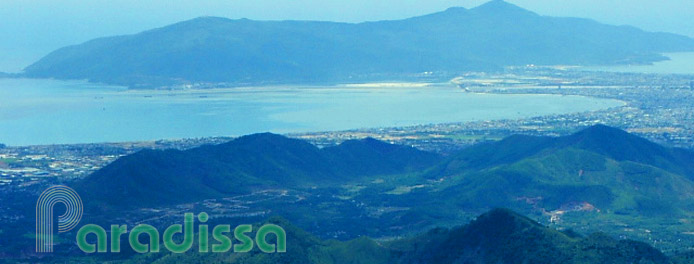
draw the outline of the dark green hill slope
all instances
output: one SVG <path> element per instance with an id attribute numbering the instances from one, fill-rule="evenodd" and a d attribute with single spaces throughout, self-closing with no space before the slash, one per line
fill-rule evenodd
<path id="1" fill-rule="evenodd" d="M 352 181 L 371 176 L 405 173 L 423 169 L 438 163 L 442 158 L 438 155 L 408 147 L 389 144 L 370 139 L 348 141 L 338 146 L 320 149 L 306 142 L 277 135 L 266 133 L 241 137 L 228 143 L 211 146 L 204 146 L 185 151 L 169 150 L 147 150 L 123 157 L 94 173 L 74 186 L 89 201 L 97 202 L 106 207 L 144 207 L 189 202 L 235 194 L 246 194 L 258 188 L 283 187 L 305 187 L 328 184 L 335 185 L 341 182 Z"/>
<path id="2" fill-rule="evenodd" d="M 539 225 L 535 221 L 506 209 L 495 209 L 482 215 L 466 226 L 449 230 L 443 229 L 433 230 L 426 234 L 411 240 L 406 254 L 401 258 L 403 263 L 669 263 L 668 258 L 660 252 L 644 243 L 624 240 L 618 241 L 604 234 L 595 234 L 585 238 L 573 238 L 555 230 Z"/>
<path id="3" fill-rule="evenodd" d="M 354 140 L 346 141 L 338 146 L 325 148 L 323 151 L 345 166 L 344 170 L 349 170 L 355 173 L 362 174 L 392 174 L 404 171 L 417 171 L 425 169 L 441 161 L 441 158 L 437 155 L 424 155 L 421 151 L 411 147 L 390 144 L 370 138 L 360 140 Z"/>
<path id="4" fill-rule="evenodd" d="M 639 163 L 682 174 L 694 179 L 694 153 L 688 150 L 668 148 L 618 129 L 602 125 L 595 125 L 571 135 L 558 138 L 515 135 L 496 142 L 477 145 L 457 153 L 448 161 L 431 174 L 432 177 L 445 175 L 463 170 L 488 168 L 500 165 L 515 163 L 523 159 L 569 148 L 587 151 L 618 161 L 629 161 Z"/>
<path id="5" fill-rule="evenodd" d="M 588 19 L 545 17 L 502 1 L 496 0 L 472 9 L 452 8 L 438 13 L 403 20 L 372 22 L 356 24 L 304 21 L 270 21 L 234 20 L 212 17 L 203 17 L 132 35 L 102 38 L 56 50 L 25 69 L 26 77 L 70 79 L 87 79 L 94 81 L 143 87 L 196 82 L 223 82 L 235 84 L 247 84 L 374 80 L 405 76 L 415 76 L 423 72 L 438 72 L 451 74 L 471 70 L 496 70 L 503 66 L 534 64 L 544 65 L 567 64 L 583 65 L 649 62 L 664 59 L 659 52 L 694 51 L 694 40 L 688 37 L 664 33 L 648 33 L 632 27 L 604 25 Z"/>
<path id="6" fill-rule="evenodd" d="M 449 185 L 436 194 L 439 200 L 448 201 L 465 208 L 486 208 L 498 206 L 519 206 L 519 201 L 535 198 L 531 205 L 550 211 L 573 204 L 588 203 L 600 209 L 621 213 L 637 213 L 641 215 L 661 215 L 686 213 L 692 205 L 691 199 L 694 195 L 694 156 L 691 151 L 667 148 L 615 128 L 598 125 L 569 136 L 556 138 L 542 137 L 513 136 L 498 142 L 479 145 L 462 151 L 425 174 L 430 179 L 446 179 Z"/>
<path id="7" fill-rule="evenodd" d="M 156 263 L 235 263 L 258 264 L 280 263 L 323 264 L 385 264 L 434 263 L 438 264 L 471 263 L 623 263 L 672 263 L 667 257 L 657 250 L 644 243 L 625 240 L 618 241 L 604 234 L 597 234 L 586 237 L 571 237 L 565 234 L 540 225 L 530 219 L 505 209 L 496 209 L 480 216 L 468 225 L 451 229 L 435 229 L 416 237 L 385 242 L 378 242 L 365 237 L 345 242 L 335 241 L 322 241 L 280 219 L 270 221 L 286 228 L 288 235 L 288 253 L 278 254 L 265 254 L 254 251 L 248 254 L 229 253 L 225 254 L 194 253 L 180 255 L 168 254 L 155 258 L 151 256 L 137 256 L 126 263 L 139 263 L 156 261 Z"/>
<path id="8" fill-rule="evenodd" d="M 670 149 L 649 141 L 643 138 L 633 135 L 621 130 L 601 125 L 596 125 L 573 135 L 562 139 L 564 146 L 572 146 L 606 156 L 617 161 L 630 161 L 649 165 L 688 176 L 690 179 L 694 179 L 694 152 L 680 149 Z"/>

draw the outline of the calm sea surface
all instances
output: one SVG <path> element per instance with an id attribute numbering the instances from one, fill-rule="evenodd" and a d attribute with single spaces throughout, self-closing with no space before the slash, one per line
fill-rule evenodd
<path id="1" fill-rule="evenodd" d="M 622 105 L 619 101 L 598 99 L 575 96 L 470 94 L 449 86 L 417 87 L 273 87 L 239 88 L 198 91 L 129 91 L 121 87 L 106 86 L 77 81 L 14 79 L 0 79 L 0 144 L 17 145 L 111 142 L 218 136 L 233 136 L 267 131 L 279 133 L 339 130 L 481 120 L 495 120 L 595 110 Z"/>

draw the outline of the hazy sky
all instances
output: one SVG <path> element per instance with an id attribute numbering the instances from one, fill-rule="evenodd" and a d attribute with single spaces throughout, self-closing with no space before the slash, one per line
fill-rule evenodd
<path id="1" fill-rule="evenodd" d="M 130 34 L 205 15 L 266 20 L 282 20 L 289 19 L 355 22 L 405 18 L 440 11 L 453 6 L 474 7 L 487 1 L 484 0 L 289 0 L 129 0 L 0 0 L 0 71 L 16 72 L 53 50 L 66 45 L 77 44 L 96 37 L 123 34 Z M 694 36 L 694 0 L 507 0 L 510 2 L 543 15 L 583 17 L 610 24 L 627 24 L 651 31 L 664 31 Z"/>

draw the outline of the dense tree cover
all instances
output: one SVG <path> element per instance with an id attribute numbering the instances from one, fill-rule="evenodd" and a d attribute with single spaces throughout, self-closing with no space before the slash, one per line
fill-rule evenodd
<path id="1" fill-rule="evenodd" d="M 551 210 L 575 202 L 587 202 L 600 209 L 623 213 L 652 216 L 656 215 L 683 214 L 692 205 L 690 197 L 694 194 L 694 154 L 688 150 L 668 148 L 618 129 L 597 125 L 568 136 L 555 138 L 549 137 L 513 136 L 497 142 L 482 144 L 463 150 L 424 174 L 429 179 L 449 179 L 451 186 L 436 194 L 439 201 L 451 201 L 457 206 L 468 208 L 481 208 L 499 206 L 518 206 L 518 197 L 542 197 L 537 201 L 537 206 Z"/>
<path id="2" fill-rule="evenodd" d="M 288 248 L 286 253 L 263 253 L 256 249 L 248 253 L 201 253 L 192 251 L 184 254 L 175 254 L 164 252 L 139 255 L 133 255 L 126 259 L 110 259 L 110 263 L 220 263 L 273 264 L 277 263 L 296 264 L 387 264 L 434 263 L 438 264 L 469 263 L 607 263 L 687 263 L 675 262 L 657 250 L 644 243 L 625 240 L 617 240 L 605 234 L 594 234 L 587 237 L 572 237 L 557 231 L 540 225 L 530 219 L 506 209 L 495 209 L 482 215 L 467 225 L 450 229 L 438 228 L 414 237 L 384 241 L 377 241 L 364 237 L 344 242 L 332 240 L 323 241 L 293 226 L 285 220 L 276 218 L 267 221 L 285 227 L 288 235 Z M 87 263 L 97 263 L 104 260 L 104 255 L 81 257 L 65 257 L 51 260 L 43 259 L 42 261 L 54 262 L 77 261 Z M 685 262 L 687 257 L 683 254 L 673 260 Z"/>
<path id="3" fill-rule="evenodd" d="M 441 156 L 409 147 L 391 144 L 371 139 L 347 141 L 337 146 L 320 149 L 308 142 L 268 133 L 241 137 L 226 144 L 206 146 L 184 151 L 172 150 L 145 150 L 119 159 L 74 185 L 78 192 L 94 205 L 95 210 L 113 208 L 133 208 L 176 204 L 232 195 L 245 194 L 257 188 L 286 187 L 308 187 L 318 185 L 337 185 L 341 182 L 352 181 L 369 176 L 396 174 L 425 169 L 441 161 Z"/>
<path id="4" fill-rule="evenodd" d="M 105 211 L 112 209 L 105 217 L 141 207 L 170 205 L 229 195 L 233 189 L 245 193 L 256 188 L 279 187 L 309 192 L 313 198 L 291 203 L 254 203 L 255 207 L 268 209 L 298 225 L 320 236 L 328 232 L 348 232 L 350 238 L 366 234 L 407 235 L 436 226 L 449 226 L 469 221 L 460 217 L 463 212 L 487 211 L 494 207 L 510 207 L 527 212 L 569 210 L 578 203 L 589 203 L 606 218 L 619 215 L 623 221 L 674 219 L 687 217 L 694 192 L 692 177 L 692 151 L 664 147 L 614 128 L 595 126 L 565 137 L 541 137 L 513 136 L 500 141 L 473 146 L 447 157 L 369 139 L 346 142 L 338 146 L 320 149 L 306 142 L 271 134 L 260 134 L 243 137 L 225 144 L 197 148 L 185 151 L 145 151 L 124 157 L 76 184 L 86 203 Z M 160 254 L 137 256 L 131 260 L 140 262 L 157 261 L 164 263 L 182 261 L 249 263 L 557 263 L 549 260 L 560 260 L 564 263 L 685 263 L 692 258 L 689 252 L 675 254 L 670 260 L 646 244 L 632 241 L 617 241 L 604 234 L 595 234 L 584 237 L 573 231 L 555 231 L 505 209 L 497 209 L 480 216 L 465 227 L 449 229 L 439 228 L 415 237 L 386 241 L 361 238 L 345 242 L 319 239 L 283 220 L 273 219 L 287 226 L 294 241 L 286 255 L 244 254 Z M 21 236 L 33 227 L 1 226 L 2 234 Z M 25 251 L 32 241 L 14 243 L 2 249 Z M 27 204 L 29 194 L 12 194 L 12 204 Z M 353 190 L 340 190 L 347 184 L 362 184 Z M 418 188 L 392 189 L 403 184 Z M 28 205 L 23 209 L 29 216 L 33 207 Z M 383 228 L 397 230 L 390 233 L 380 233 Z M 374 215 L 378 210 L 399 209 Z M 391 181 L 384 183 L 373 183 L 375 179 Z M 340 199 L 337 194 L 350 195 Z M 68 242 L 57 246 L 69 247 Z"/>

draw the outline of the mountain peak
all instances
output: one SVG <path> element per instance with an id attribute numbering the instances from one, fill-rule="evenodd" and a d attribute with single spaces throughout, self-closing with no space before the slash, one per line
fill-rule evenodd
<path id="1" fill-rule="evenodd" d="M 595 125 L 570 135 L 556 138 L 528 136 L 512 136 L 496 142 L 477 145 L 463 150 L 453 155 L 454 162 L 443 164 L 438 171 L 432 171 L 430 177 L 438 177 L 450 175 L 465 169 L 474 169 L 489 168 L 505 164 L 511 164 L 542 153 L 546 154 L 569 148 L 587 151 L 618 161 L 628 161 L 640 163 L 656 167 L 673 172 L 694 177 L 694 165 L 690 162 L 694 157 L 694 152 L 684 150 L 668 148 L 623 130 L 603 125 Z"/>
<path id="2" fill-rule="evenodd" d="M 572 146 L 607 156 L 618 161 L 630 161 L 642 163 L 665 169 L 673 169 L 673 164 L 665 161 L 680 162 L 672 150 L 657 144 L 646 139 L 619 129 L 610 127 L 603 125 L 596 125 L 561 139 L 564 146 Z M 684 170 L 677 169 L 676 172 L 690 174 L 694 168 L 690 167 Z"/>
<path id="3" fill-rule="evenodd" d="M 474 8 L 470 9 L 471 11 L 483 13 L 488 14 L 507 15 L 516 14 L 523 14 L 530 15 L 528 14 L 537 15 L 533 12 L 525 9 L 513 4 L 507 2 L 503 0 L 493 0 Z"/>
<path id="4" fill-rule="evenodd" d="M 284 153 L 290 152 L 293 153 L 297 153 L 301 155 L 309 155 L 312 157 L 318 156 L 319 149 L 314 145 L 306 141 L 266 132 L 243 136 L 225 144 L 225 149 L 232 151 L 237 151 L 241 150 L 257 153 L 262 153 L 265 155 L 282 155 L 276 151 Z"/>
<path id="5" fill-rule="evenodd" d="M 240 145 L 246 145 L 269 144 L 278 144 L 290 142 L 295 142 L 303 144 L 310 144 L 304 141 L 294 139 L 281 135 L 268 132 L 263 133 L 259 133 L 248 135 L 243 136 L 236 139 L 227 144 Z"/>
<path id="6" fill-rule="evenodd" d="M 218 24 L 227 22 L 232 21 L 231 19 L 222 17 L 210 16 L 201 16 L 199 17 L 198 17 L 183 21 L 182 21 L 169 26 L 171 26 L 175 27 L 176 26 L 184 26 L 188 25 L 195 26 L 203 26 L 213 24 Z"/>
<path id="7" fill-rule="evenodd" d="M 625 138 L 636 137 L 623 130 L 616 128 L 600 124 L 592 126 L 575 133 L 568 137 L 579 140 L 594 139 L 606 139 Z"/>
<path id="8" fill-rule="evenodd" d="M 146 33 L 160 34 L 164 32 L 171 32 L 175 34 L 181 34 L 182 32 L 193 31 L 197 31 L 206 28 L 214 27 L 228 23 L 234 21 L 227 18 L 222 17 L 208 16 L 202 16 L 183 21 L 159 28 L 156 28 L 151 30 L 145 31 L 139 34 Z"/>
<path id="9" fill-rule="evenodd" d="M 252 141 L 259 140 L 265 141 L 266 140 L 279 140 L 287 138 L 284 136 L 268 132 L 262 132 L 264 133 L 259 133 L 247 135 L 238 138 L 234 141 L 244 141 L 248 140 Z"/>
<path id="10" fill-rule="evenodd" d="M 645 139 L 629 133 L 621 129 L 607 126 L 605 125 L 599 124 L 587 128 L 565 138 L 569 144 L 576 144 L 593 147 L 600 149 L 615 145 L 623 148 L 627 145 L 636 145 L 641 147 L 658 148 L 662 148 L 662 147 Z"/>

